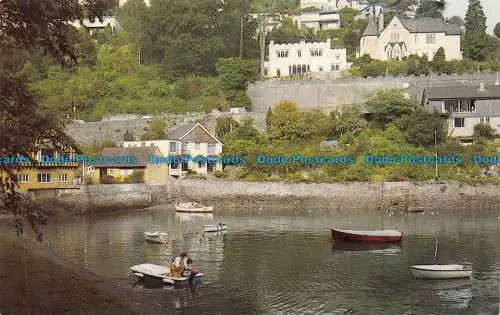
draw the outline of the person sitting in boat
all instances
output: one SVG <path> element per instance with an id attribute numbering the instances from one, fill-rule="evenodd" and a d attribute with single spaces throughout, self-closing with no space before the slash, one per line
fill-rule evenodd
<path id="1" fill-rule="evenodd" d="M 170 273 L 171 277 L 178 278 L 182 276 L 184 270 L 187 266 L 187 253 L 183 252 L 181 255 L 174 258 L 170 267 Z"/>
<path id="2" fill-rule="evenodd" d="M 185 276 L 187 277 L 191 275 L 193 269 L 194 269 L 192 265 L 193 262 L 192 259 L 188 258 L 186 262 L 186 266 L 183 271 L 183 276 Z"/>

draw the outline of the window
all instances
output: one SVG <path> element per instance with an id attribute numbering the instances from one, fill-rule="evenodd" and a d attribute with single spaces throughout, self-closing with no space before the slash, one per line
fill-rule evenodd
<path id="1" fill-rule="evenodd" d="M 465 119 L 463 118 L 454 118 L 454 127 L 461 128 L 465 126 Z"/>
<path id="2" fill-rule="evenodd" d="M 322 56 L 322 49 L 311 49 L 310 52 L 311 56 Z"/>
<path id="3" fill-rule="evenodd" d="M 142 141 L 144 142 L 141 142 L 141 147 L 145 147 L 146 146 L 146 142 Z"/>
<path id="4" fill-rule="evenodd" d="M 429 44 L 434 44 L 436 42 L 436 38 L 435 33 L 427 33 L 426 36 L 426 43 Z"/>
<path id="5" fill-rule="evenodd" d="M 107 175 L 112 176 L 113 174 L 113 169 L 107 169 Z"/>
<path id="6" fill-rule="evenodd" d="M 391 41 L 395 42 L 399 42 L 400 38 L 400 33 L 391 33 Z"/>
<path id="7" fill-rule="evenodd" d="M 20 173 L 22 174 L 18 174 L 17 179 L 18 183 L 27 183 L 29 182 L 29 178 L 28 174 L 24 173 Z"/>
<path id="8" fill-rule="evenodd" d="M 279 50 L 281 51 L 277 51 L 277 57 L 280 58 L 287 58 L 288 56 L 288 51 L 284 50 Z"/>
<path id="9" fill-rule="evenodd" d="M 336 56 L 335 56 L 338 61 L 340 58 L 340 54 L 336 54 Z"/>
<path id="10" fill-rule="evenodd" d="M 480 119 L 480 123 L 485 123 L 489 124 L 490 122 L 490 117 L 481 117 Z"/>
<path id="11" fill-rule="evenodd" d="M 301 57 L 301 50 L 298 50 L 297 52 L 297 56 L 300 57 Z"/>
<path id="12" fill-rule="evenodd" d="M 208 155 L 215 155 L 215 144 L 208 144 L 208 149 L 207 151 Z"/>
<path id="13" fill-rule="evenodd" d="M 169 149 L 171 149 L 168 151 L 173 152 L 177 152 L 177 143 L 173 142 L 170 142 L 170 147 Z"/>
<path id="14" fill-rule="evenodd" d="M 195 143 L 195 150 L 200 150 L 200 143 Z"/>
<path id="15" fill-rule="evenodd" d="M 120 176 L 127 176 L 127 169 L 120 169 Z"/>
<path id="16" fill-rule="evenodd" d="M 47 173 L 37 174 L 37 181 L 40 183 L 51 183 L 51 174 Z"/>
<path id="17" fill-rule="evenodd" d="M 278 77 L 282 76 L 280 74 L 280 69 L 277 69 L 277 77 Z"/>
<path id="18" fill-rule="evenodd" d="M 59 182 L 66 183 L 64 182 L 68 182 L 67 175 L 66 173 L 61 173 L 63 174 L 59 174 Z"/>

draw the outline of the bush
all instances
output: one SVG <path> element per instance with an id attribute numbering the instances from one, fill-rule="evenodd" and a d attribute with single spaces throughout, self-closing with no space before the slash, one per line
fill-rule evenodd
<path id="1" fill-rule="evenodd" d="M 101 183 L 104 184 L 115 184 L 116 182 L 115 178 L 112 176 L 106 174 L 101 177 Z"/>
<path id="2" fill-rule="evenodd" d="M 244 178 L 251 173 L 249 169 L 247 167 L 243 166 L 244 167 L 238 167 L 236 170 L 235 174 L 237 178 Z"/>
<path id="3" fill-rule="evenodd" d="M 226 178 L 227 176 L 228 175 L 224 172 L 219 170 L 215 170 L 213 173 L 213 175 L 217 178 Z"/>

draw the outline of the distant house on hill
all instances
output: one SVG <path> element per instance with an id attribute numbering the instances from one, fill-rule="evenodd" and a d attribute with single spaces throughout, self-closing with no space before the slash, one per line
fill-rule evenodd
<path id="1" fill-rule="evenodd" d="M 471 142 L 474 131 L 474 126 L 479 123 L 489 124 L 498 133 L 500 130 L 500 85 L 485 86 L 482 82 L 479 87 L 473 86 L 430 87 L 424 89 L 422 100 L 422 105 L 427 107 L 432 111 L 436 111 L 442 114 L 448 122 L 448 133 L 453 137 L 462 139 L 464 143 Z"/>
<path id="2" fill-rule="evenodd" d="M 399 59 L 414 54 L 421 56 L 426 55 L 432 60 L 439 47 L 443 47 L 446 56 L 446 60 L 461 60 L 462 56 L 460 48 L 461 31 L 459 25 L 453 24 L 447 24 L 440 19 L 430 18 L 421 18 L 411 19 L 395 16 L 388 25 L 384 25 L 384 17 L 382 12 L 378 17 L 378 22 L 374 19 L 370 20 L 360 39 L 360 47 L 358 56 L 369 55 L 372 59 L 385 60 Z"/>

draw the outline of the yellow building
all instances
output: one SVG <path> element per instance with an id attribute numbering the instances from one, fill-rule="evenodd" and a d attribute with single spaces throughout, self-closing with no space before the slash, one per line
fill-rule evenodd
<path id="1" fill-rule="evenodd" d="M 41 191 L 45 190 L 54 191 L 61 189 L 77 188 L 76 178 L 76 174 L 78 170 L 77 154 L 81 154 L 81 151 L 75 146 L 67 147 L 58 151 L 51 141 L 45 140 L 36 145 L 37 151 L 32 153 L 30 157 L 38 163 L 31 163 L 27 157 L 3 157 L 3 164 L 17 164 L 21 167 L 16 171 L 20 192 Z"/>
<path id="2" fill-rule="evenodd" d="M 143 183 L 157 185 L 167 184 L 168 178 L 168 164 L 157 164 L 149 163 L 150 156 L 163 156 L 157 146 L 153 147 L 129 147 L 125 148 L 117 147 L 112 147 L 104 148 L 99 157 L 106 161 L 99 163 L 90 163 L 90 180 L 88 184 L 103 184 L 126 183 Z"/>

